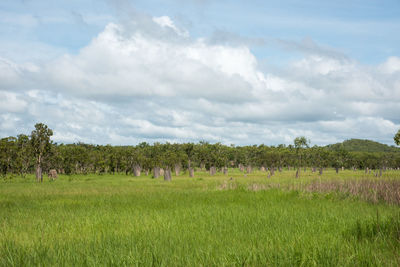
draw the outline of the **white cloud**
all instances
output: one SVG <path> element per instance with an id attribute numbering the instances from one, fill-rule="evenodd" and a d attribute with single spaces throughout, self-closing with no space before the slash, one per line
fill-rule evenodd
<path id="1" fill-rule="evenodd" d="M 380 65 L 380 69 L 385 73 L 390 74 L 392 74 L 400 72 L 400 58 L 398 57 L 393 56 L 388 58 L 387 61 Z"/>
<path id="2" fill-rule="evenodd" d="M 54 140 L 61 142 L 78 142 L 125 144 L 143 141 L 195 141 L 204 140 L 241 144 L 264 143 L 270 144 L 289 143 L 298 135 L 306 135 L 314 143 L 325 144 L 353 137 L 374 139 L 390 143 L 392 133 L 400 126 L 400 122 L 396 115 L 400 113 L 400 84 L 399 59 L 394 56 L 379 66 L 366 66 L 326 49 L 320 49 L 312 42 L 304 43 L 300 50 L 308 51 L 305 56 L 276 73 L 262 71 L 256 58 L 247 46 L 241 45 L 234 46 L 207 42 L 203 39 L 194 39 L 185 34 L 185 30 L 179 29 L 169 17 L 158 17 L 151 20 L 145 18 L 135 26 L 111 23 L 95 38 L 75 55 L 70 54 L 42 63 L 17 63 L 4 59 L 0 60 L 0 100 L 1 124 L 7 129 L 40 121 L 44 121 L 55 130 Z M 172 32 L 164 34 L 165 28 L 169 28 Z M 317 53 L 311 53 L 311 49 L 317 49 Z"/>
<path id="3" fill-rule="evenodd" d="M 154 17 L 153 20 L 155 22 L 161 26 L 164 27 L 168 27 L 174 31 L 179 35 L 183 36 L 184 37 L 189 37 L 189 32 L 185 30 L 179 29 L 174 23 L 169 16 L 162 16 L 160 17 Z"/>
<path id="4" fill-rule="evenodd" d="M 0 112 L 4 112 L 6 113 L 10 112 L 15 113 L 19 113 L 25 111 L 26 107 L 27 107 L 27 103 L 22 97 L 17 94 L 11 92 L 3 91 L 0 90 Z"/>
<path id="5" fill-rule="evenodd" d="M 243 47 L 237 48 L 217 46 L 208 46 L 200 40 L 188 43 L 180 43 L 145 38 L 140 32 L 127 36 L 125 30 L 121 25 L 109 24 L 103 32 L 76 56 L 67 55 L 47 66 L 48 75 L 56 86 L 79 95 L 92 96 L 100 96 L 145 97 L 153 96 L 166 97 L 201 97 L 212 98 L 222 101 L 236 101 L 252 97 L 252 91 L 260 82 L 255 71 L 255 59 L 248 49 Z"/>

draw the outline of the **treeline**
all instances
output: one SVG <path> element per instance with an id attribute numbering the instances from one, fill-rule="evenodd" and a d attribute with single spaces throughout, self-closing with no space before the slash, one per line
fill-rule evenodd
<path id="1" fill-rule="evenodd" d="M 147 143 L 141 143 L 135 146 L 90 145 L 81 143 L 73 144 L 56 144 L 51 141 L 52 131 L 43 124 L 36 124 L 30 136 L 21 134 L 16 137 L 9 137 L 0 139 L 0 167 L 1 175 L 19 175 L 24 176 L 29 173 L 35 173 L 38 180 L 43 181 L 43 173 L 49 173 L 51 169 L 63 174 L 84 174 L 125 173 L 129 175 L 140 176 L 142 172 L 155 177 L 163 175 L 167 180 L 171 178 L 171 171 L 178 175 L 183 171 L 188 171 L 191 177 L 196 170 L 208 170 L 212 175 L 218 171 L 226 173 L 229 168 L 239 168 L 243 171 L 250 172 L 254 169 L 269 170 L 271 175 L 276 171 L 281 171 L 285 169 L 297 169 L 297 177 L 302 168 L 307 167 L 322 174 L 323 168 L 335 168 L 337 172 L 342 168 L 351 169 L 373 169 L 400 168 L 400 153 L 394 152 L 349 152 L 342 149 L 332 150 L 326 147 L 313 146 L 309 148 L 308 143 L 304 137 L 296 138 L 293 145 L 268 146 L 264 145 L 242 146 L 227 146 L 220 143 L 212 144 L 206 142 L 177 144 L 165 143 L 155 143 L 151 145 Z"/>

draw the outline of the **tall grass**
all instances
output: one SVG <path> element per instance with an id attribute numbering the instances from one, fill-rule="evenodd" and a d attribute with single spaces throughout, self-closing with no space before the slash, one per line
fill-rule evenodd
<path id="1" fill-rule="evenodd" d="M 195 178 L 190 178 L 185 175 L 175 177 L 169 182 L 144 176 L 136 178 L 123 175 L 85 176 L 61 176 L 57 181 L 36 184 L 33 178 L 8 180 L 0 183 L 0 266 L 155 266 L 309 266 L 399 266 L 400 260 L 395 235 L 397 228 L 390 228 L 399 213 L 399 206 L 380 203 L 376 204 L 347 198 L 342 199 L 323 197 L 310 198 L 303 197 L 300 191 L 290 191 L 273 188 L 266 190 L 252 191 L 247 188 L 253 184 L 285 185 L 308 184 L 315 178 L 311 173 L 302 174 L 301 179 L 294 179 L 294 172 L 277 172 L 271 179 L 267 178 L 266 173 L 256 172 L 245 176 L 237 170 L 229 172 L 228 176 L 197 173 Z M 326 181 L 338 178 L 347 179 L 354 172 L 345 172 L 340 176 L 328 172 L 321 180 Z M 379 228 L 381 232 L 371 233 L 373 226 L 379 213 Z M 230 190 L 219 190 L 223 183 L 236 185 Z"/>

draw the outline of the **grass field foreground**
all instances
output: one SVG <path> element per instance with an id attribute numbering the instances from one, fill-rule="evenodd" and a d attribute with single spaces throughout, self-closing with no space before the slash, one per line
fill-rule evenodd
<path id="1" fill-rule="evenodd" d="M 221 174 L 211 176 L 204 172 L 197 172 L 195 179 L 184 175 L 173 177 L 172 182 L 165 182 L 161 179 L 153 179 L 149 176 L 133 177 L 120 174 L 102 175 L 61 176 L 54 182 L 36 183 L 33 177 L 8 179 L 0 182 L 0 266 L 72 266 L 96 266 L 100 265 L 129 266 L 135 265 L 146 266 L 237 266 L 400 266 L 400 210 L 398 205 L 379 202 L 374 203 L 344 192 L 311 192 L 307 186 L 315 182 L 377 180 L 400 181 L 399 172 L 386 171 L 381 179 L 360 171 L 343 171 L 338 174 L 330 170 L 321 175 L 307 171 L 297 180 L 293 171 L 278 172 L 269 179 L 264 171 L 245 175 L 237 170 L 231 170 L 227 176 Z"/>

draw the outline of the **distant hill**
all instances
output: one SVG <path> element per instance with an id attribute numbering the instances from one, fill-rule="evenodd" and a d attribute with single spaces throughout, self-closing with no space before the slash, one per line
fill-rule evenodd
<path id="1" fill-rule="evenodd" d="M 351 139 L 343 142 L 329 145 L 326 147 L 332 150 L 336 150 L 343 149 L 347 151 L 358 152 L 400 152 L 400 148 L 393 146 L 388 146 L 388 145 L 373 141 L 369 140 L 355 139 Z"/>

